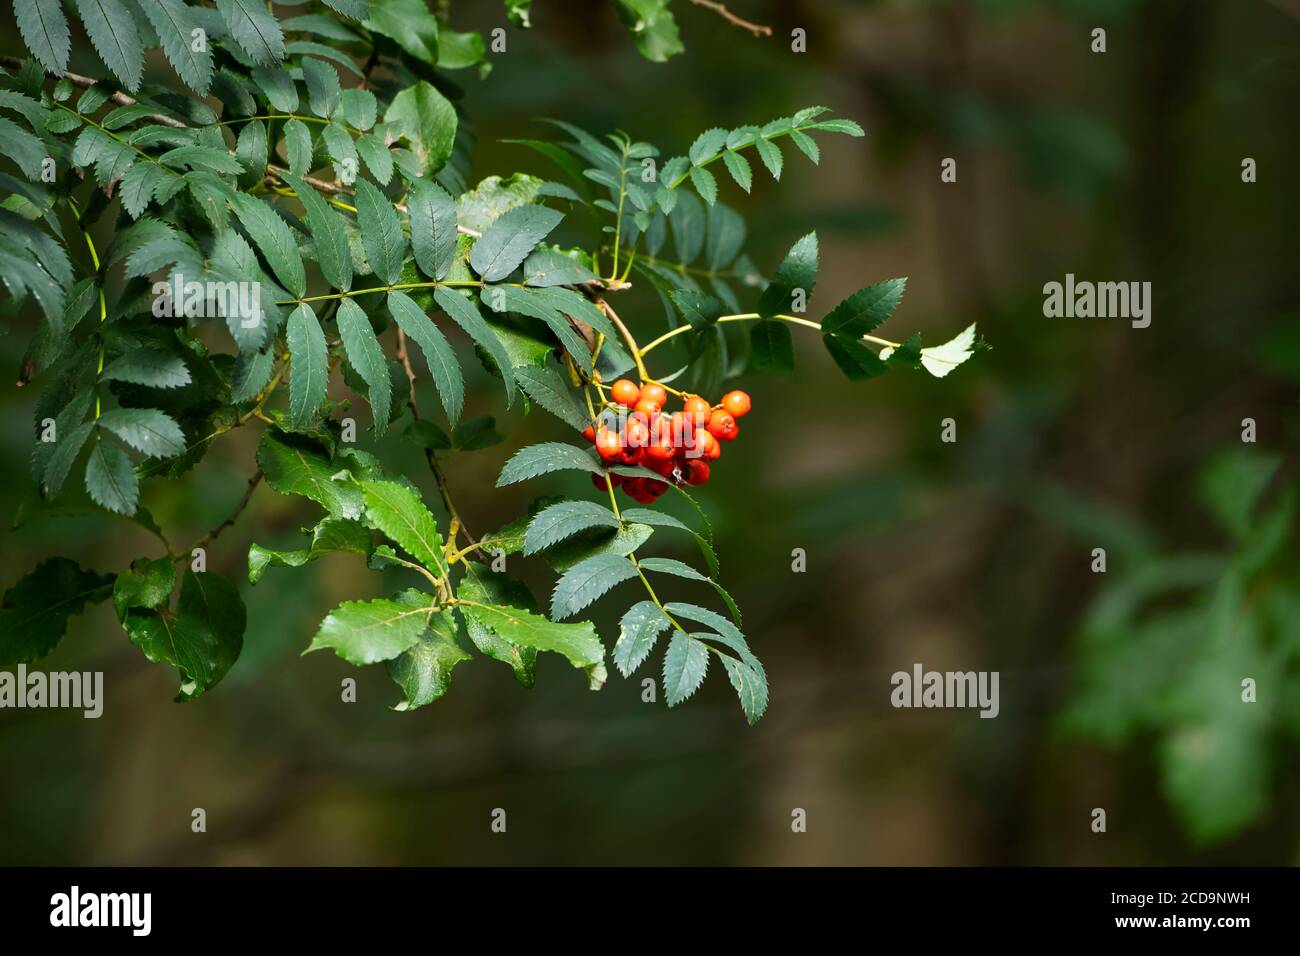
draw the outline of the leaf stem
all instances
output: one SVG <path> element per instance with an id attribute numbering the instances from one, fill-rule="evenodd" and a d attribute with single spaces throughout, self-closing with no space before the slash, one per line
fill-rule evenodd
<path id="1" fill-rule="evenodd" d="M 692 327 L 687 324 L 670 330 L 651 342 L 640 351 L 642 357 L 658 346 L 680 334 L 690 331 Z M 779 314 L 769 317 L 816 330 L 821 331 L 820 323 L 794 316 Z M 718 323 L 758 320 L 764 317 L 758 313 L 743 313 L 719 317 Z M 900 343 L 870 335 L 862 335 L 861 340 L 885 347 L 900 348 Z"/>

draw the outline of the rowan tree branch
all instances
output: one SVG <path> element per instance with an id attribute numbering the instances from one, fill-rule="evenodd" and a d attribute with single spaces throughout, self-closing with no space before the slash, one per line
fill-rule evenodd
<path id="1" fill-rule="evenodd" d="M 773 32 L 770 26 L 756 24 L 739 17 L 729 11 L 725 5 L 717 0 L 690 0 L 694 5 L 714 11 L 728 22 L 750 32 L 756 37 L 762 37 L 771 36 Z"/>

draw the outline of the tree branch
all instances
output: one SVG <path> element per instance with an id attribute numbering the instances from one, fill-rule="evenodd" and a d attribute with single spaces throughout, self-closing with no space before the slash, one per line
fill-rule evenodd
<path id="1" fill-rule="evenodd" d="M 731 13 L 723 3 L 716 0 L 690 0 L 694 5 L 714 11 L 728 22 L 750 32 L 756 37 L 762 37 L 771 36 L 773 31 L 770 26 L 756 24 L 741 18 Z"/>
<path id="2" fill-rule="evenodd" d="M 100 82 L 93 78 L 70 72 L 60 75 L 47 71 L 47 75 L 59 79 L 66 79 L 79 88 L 87 89 Z M 156 113 L 140 118 L 159 124 L 177 128 L 187 128 L 187 124 L 180 120 L 164 114 Z M 121 91 L 111 93 L 109 100 L 121 106 L 129 106 L 138 104 L 138 100 Z M 0 55 L 0 63 L 7 67 L 20 68 L 24 62 L 21 58 Z"/>
<path id="3" fill-rule="evenodd" d="M 233 526 L 238 518 L 247 507 L 256 488 L 263 478 L 263 472 L 259 468 L 249 480 L 245 491 L 232 513 L 225 520 L 210 531 L 191 547 L 190 553 L 197 549 L 206 547 L 212 543 L 225 528 Z"/>

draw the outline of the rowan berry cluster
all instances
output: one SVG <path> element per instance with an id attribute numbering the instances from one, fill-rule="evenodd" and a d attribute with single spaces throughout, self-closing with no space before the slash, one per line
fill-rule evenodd
<path id="1" fill-rule="evenodd" d="M 716 406 L 699 396 L 683 395 L 682 409 L 667 413 L 668 389 L 655 382 L 640 384 L 621 378 L 609 388 L 609 401 L 595 423 L 582 432 L 606 464 L 642 465 L 663 478 L 631 477 L 611 473 L 610 480 L 639 503 L 650 504 L 668 489 L 668 483 L 702 485 L 710 479 L 710 463 L 721 457 L 722 443 L 734 440 L 740 434 L 737 419 L 748 413 L 752 405 L 748 394 L 737 389 L 726 394 Z M 592 483 L 603 489 L 604 476 L 596 475 Z"/>

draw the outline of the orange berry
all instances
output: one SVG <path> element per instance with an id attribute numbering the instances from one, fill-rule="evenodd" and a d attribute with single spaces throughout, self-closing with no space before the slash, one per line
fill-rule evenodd
<path id="1" fill-rule="evenodd" d="M 600 457 L 608 461 L 618 457 L 622 451 L 622 442 L 617 432 L 603 428 L 596 434 L 595 446 Z"/>
<path id="2" fill-rule="evenodd" d="M 635 410 L 639 413 L 643 414 L 647 419 L 652 419 L 662 410 L 662 404 L 653 402 L 643 397 L 636 402 L 635 406 Z"/>
<path id="3" fill-rule="evenodd" d="M 738 436 L 738 426 L 734 417 L 730 412 L 722 409 L 713 411 L 707 426 L 707 431 L 720 441 L 730 441 Z"/>
<path id="4" fill-rule="evenodd" d="M 625 443 L 629 448 L 639 449 L 644 447 L 650 442 L 650 429 L 645 420 L 635 415 L 628 419 L 624 428 Z"/>
<path id="5" fill-rule="evenodd" d="M 632 381 L 625 379 L 620 379 L 613 384 L 610 390 L 611 399 L 616 403 L 629 408 L 637 403 L 640 395 L 640 389 Z"/>
<path id="6" fill-rule="evenodd" d="M 694 438 L 693 448 L 696 453 L 695 457 L 716 457 L 714 451 L 720 448 L 716 439 L 711 432 L 702 429 L 695 433 Z"/>
<path id="7" fill-rule="evenodd" d="M 723 408 L 737 419 L 747 414 L 751 409 L 751 398 L 746 392 L 739 390 L 734 390 L 723 396 L 721 403 Z"/>
<path id="8" fill-rule="evenodd" d="M 584 438 L 589 442 L 595 442 L 595 431 L 593 425 L 588 425 L 581 433 Z"/>
<path id="9" fill-rule="evenodd" d="M 668 395 L 667 391 L 663 386 L 656 383 L 646 383 L 641 387 L 640 394 L 640 400 L 652 402 L 661 408 L 666 404 Z"/>
<path id="10" fill-rule="evenodd" d="M 683 402 L 683 412 L 695 422 L 707 422 L 713 407 L 704 399 L 697 396 L 688 396 Z"/>

